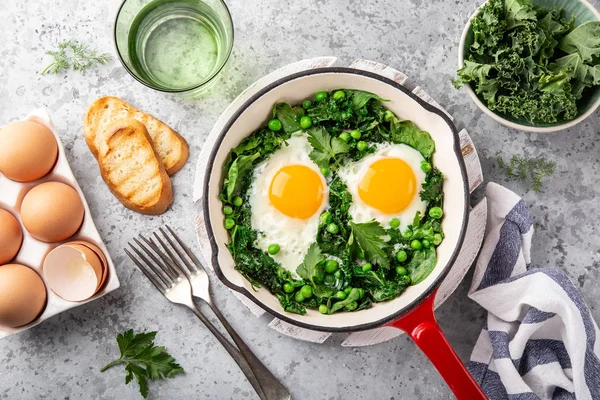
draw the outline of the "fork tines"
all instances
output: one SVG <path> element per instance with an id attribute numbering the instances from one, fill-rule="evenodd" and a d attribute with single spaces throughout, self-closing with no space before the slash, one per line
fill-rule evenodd
<path id="1" fill-rule="evenodd" d="M 140 234 L 139 238 L 133 238 L 133 242 L 128 242 L 129 246 L 135 255 L 126 248 L 125 252 L 154 285 L 158 289 L 164 294 L 182 279 L 188 278 L 202 267 L 200 262 L 194 255 L 190 249 L 169 226 L 165 226 L 170 235 L 162 227 L 151 234 L 155 237 L 147 238 Z"/>

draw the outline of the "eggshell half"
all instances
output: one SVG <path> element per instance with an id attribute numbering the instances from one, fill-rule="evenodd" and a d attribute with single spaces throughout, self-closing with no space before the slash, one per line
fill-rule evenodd
<path id="1" fill-rule="evenodd" d="M 24 227 L 32 236 L 41 241 L 48 242 L 56 242 L 64 240 L 75 234 L 81 225 L 84 217 L 84 209 L 82 201 L 77 191 L 70 186 L 60 182 L 46 182 L 36 186 L 26 194 L 21 204 L 21 216 Z"/>
<path id="2" fill-rule="evenodd" d="M 67 244 L 56 247 L 44 258 L 43 271 L 44 277 L 46 282 L 49 286 L 57 295 L 66 300 L 76 302 L 88 299 L 95 294 L 102 276 L 102 266 L 99 258 L 95 253 L 81 245 L 72 245 Z"/>
<path id="3" fill-rule="evenodd" d="M 0 209 L 0 265 L 7 263 L 13 259 L 17 254 L 22 244 L 23 236 L 20 224 L 14 216 L 6 210 Z"/>
<path id="4" fill-rule="evenodd" d="M 49 129 L 38 123 L 31 121 L 20 121 L 9 124 L 0 130 L 0 165 L 0 172 L 10 179 L 21 182 L 27 182 L 36 180 L 41 178 L 49 173 L 53 167 L 56 161 L 58 153 L 58 147 L 55 138 Z"/>
<path id="5" fill-rule="evenodd" d="M 99 258 L 102 263 L 103 269 L 103 273 L 101 281 L 99 283 L 98 290 L 102 287 L 105 282 L 108 275 L 108 261 L 106 257 L 100 248 L 92 243 L 84 241 L 72 241 L 68 244 L 78 244 L 87 247 L 95 253 Z"/>
<path id="6" fill-rule="evenodd" d="M 37 318 L 45 308 L 47 296 L 46 288 L 40 276 L 30 268 L 19 264 L 7 264 L 0 267 L 0 325 L 14 328 L 28 324 Z"/>

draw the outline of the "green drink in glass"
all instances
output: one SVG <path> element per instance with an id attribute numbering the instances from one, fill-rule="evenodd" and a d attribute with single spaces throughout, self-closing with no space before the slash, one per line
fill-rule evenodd
<path id="1" fill-rule="evenodd" d="M 138 81 L 156 90 L 193 95 L 199 94 L 208 88 L 225 64 L 230 55 L 233 43 L 233 27 L 227 6 L 220 0 L 145 0 L 126 0 L 118 13 L 115 28 L 115 39 L 119 56 L 124 66 Z"/>

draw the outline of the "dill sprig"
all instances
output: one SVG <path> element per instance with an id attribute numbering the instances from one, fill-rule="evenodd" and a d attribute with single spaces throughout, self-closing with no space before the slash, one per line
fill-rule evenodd
<path id="1" fill-rule="evenodd" d="M 555 172 L 556 164 L 551 161 L 547 161 L 544 157 L 534 158 L 528 158 L 515 155 L 510 159 L 510 163 L 506 164 L 502 157 L 498 157 L 498 166 L 505 172 L 508 177 L 515 178 L 520 181 L 526 181 L 528 177 L 531 181 L 531 188 L 536 192 L 541 192 L 542 180 L 546 177 L 552 176 Z"/>
<path id="2" fill-rule="evenodd" d="M 47 73 L 53 74 L 57 74 L 70 68 L 77 71 L 83 71 L 88 69 L 96 64 L 104 64 L 111 60 L 111 56 L 106 53 L 100 53 L 96 50 L 91 48 L 87 45 L 71 40 L 60 42 L 56 51 L 46 51 L 46 54 L 51 55 L 55 60 L 40 73 L 43 75 Z"/>

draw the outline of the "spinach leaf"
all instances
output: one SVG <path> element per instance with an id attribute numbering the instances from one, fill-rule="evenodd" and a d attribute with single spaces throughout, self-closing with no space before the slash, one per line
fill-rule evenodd
<path id="1" fill-rule="evenodd" d="M 375 94 L 369 92 L 358 90 L 351 90 L 345 89 L 345 93 L 351 97 L 353 106 L 355 111 L 365 107 L 370 100 L 373 99 L 380 101 L 390 101 L 381 98 Z"/>
<path id="2" fill-rule="evenodd" d="M 321 298 L 327 298 L 331 297 L 335 294 L 336 290 L 334 287 L 323 285 L 316 285 L 313 289 L 313 294 L 318 297 Z"/>
<path id="3" fill-rule="evenodd" d="M 315 286 L 315 278 L 318 278 L 321 282 L 324 277 L 324 269 L 322 264 L 323 258 L 319 245 L 316 242 L 311 244 L 306 255 L 305 256 L 302 264 L 297 267 L 296 272 L 300 277 L 306 280 L 311 281 Z"/>
<path id="4" fill-rule="evenodd" d="M 395 119 L 391 120 L 391 138 L 394 143 L 402 143 L 414 148 L 420 152 L 425 159 L 429 159 L 435 151 L 435 144 L 428 132 L 419 129 L 412 121 Z"/>
<path id="5" fill-rule="evenodd" d="M 568 54 L 578 53 L 584 62 L 599 62 L 598 57 L 600 57 L 600 21 L 589 21 L 580 25 L 559 41 L 558 48 L 559 48 Z"/>
<path id="6" fill-rule="evenodd" d="M 358 289 L 356 288 L 352 288 L 352 289 L 345 300 L 339 301 L 338 301 L 332 305 L 329 309 L 328 314 L 332 314 L 339 310 L 343 309 L 345 306 L 360 299 L 360 293 Z"/>
<path id="7" fill-rule="evenodd" d="M 328 168 L 331 159 L 337 160 L 338 156 L 348 152 L 350 148 L 348 144 L 337 137 L 332 138 L 328 131 L 323 126 L 316 126 L 307 130 L 308 140 L 313 148 L 309 156 L 320 168 Z"/>
<path id="8" fill-rule="evenodd" d="M 383 227 L 376 221 L 375 220 L 365 223 L 357 223 L 349 222 L 352 231 L 347 245 L 350 250 L 352 255 L 358 255 L 360 251 L 364 252 L 365 259 L 370 263 L 374 263 L 386 269 L 390 268 L 390 261 L 387 256 L 385 250 L 387 245 L 383 239 L 386 233 Z"/>
<path id="9" fill-rule="evenodd" d="M 277 118 L 281 121 L 283 130 L 286 133 L 290 134 L 301 130 L 300 123 L 300 119 L 304 114 L 304 110 L 300 107 L 292 107 L 287 103 L 277 103 L 273 109 L 273 118 Z"/>
<path id="10" fill-rule="evenodd" d="M 227 178 L 225 182 L 226 191 L 228 200 L 231 201 L 234 194 L 239 194 L 241 186 L 246 174 L 251 170 L 253 163 L 260 155 L 258 152 L 249 156 L 239 156 L 234 160 L 229 169 Z"/>
<path id="11" fill-rule="evenodd" d="M 437 260 L 435 248 L 431 247 L 432 248 L 424 248 L 418 251 L 415 251 L 410 261 L 406 266 L 410 276 L 412 285 L 416 285 L 426 279 L 433 270 L 435 268 Z"/>

